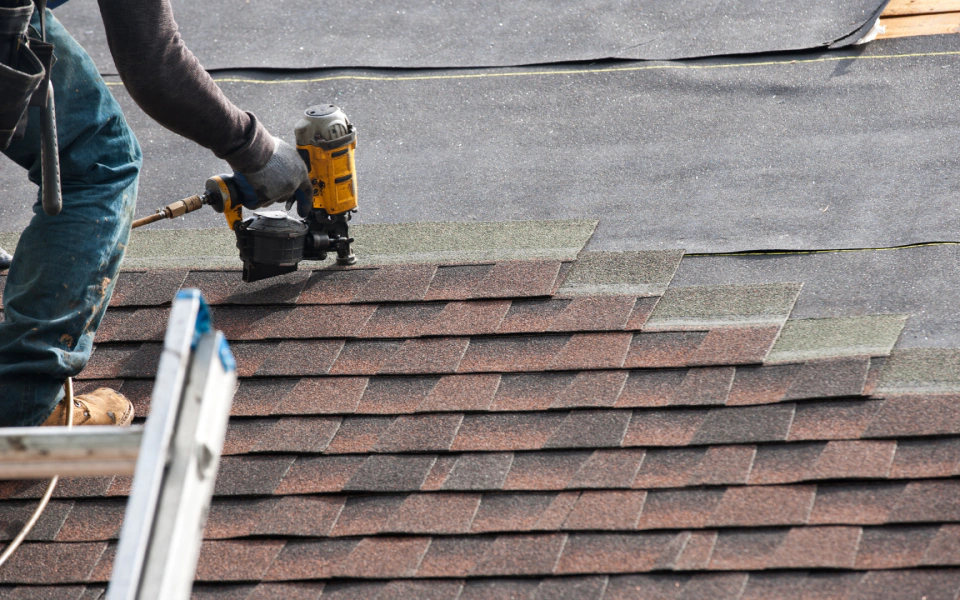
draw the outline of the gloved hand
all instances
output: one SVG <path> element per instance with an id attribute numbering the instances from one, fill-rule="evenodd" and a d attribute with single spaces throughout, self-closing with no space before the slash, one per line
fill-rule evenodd
<path id="1" fill-rule="evenodd" d="M 277 202 L 284 202 L 292 198 L 299 189 L 303 195 L 312 196 L 312 187 L 306 166 L 295 148 L 278 138 L 274 137 L 275 146 L 273 154 L 264 167 L 257 171 L 244 173 L 236 173 L 235 180 L 241 195 L 240 202 L 248 209 L 262 208 Z"/>

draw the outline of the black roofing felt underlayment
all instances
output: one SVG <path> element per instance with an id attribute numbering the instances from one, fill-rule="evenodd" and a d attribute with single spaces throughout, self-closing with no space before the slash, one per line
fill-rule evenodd
<path id="1" fill-rule="evenodd" d="M 288 136 L 303 107 L 325 100 L 341 105 L 360 129 L 357 162 L 363 193 L 359 223 L 584 218 L 602 220 L 590 248 L 601 250 L 685 248 L 690 253 L 774 249 L 858 248 L 959 239 L 960 219 L 955 183 L 960 179 L 960 124 L 955 115 L 960 82 L 957 72 L 960 35 L 881 41 L 843 50 L 734 59 L 438 72 L 334 71 L 278 76 L 250 72 L 219 76 L 227 95 L 258 114 L 272 131 Z M 136 109 L 119 85 L 113 88 L 145 150 L 145 169 L 140 188 L 138 215 L 202 189 L 203 180 L 227 166 L 207 151 L 161 128 Z M 16 232 L 28 220 L 33 188 L 16 168 L 3 168 L 0 185 L 22 201 L 3 207 L 2 229 Z M 170 224 L 182 227 L 221 226 L 221 217 L 207 211 Z"/>
<path id="2" fill-rule="evenodd" d="M 878 17 L 887 0 L 794 0 L 790 2 L 675 0 L 667 3 L 655 0 L 549 0 L 499 1 L 363 0 L 345 3 L 328 0 L 293 0 L 274 2 L 173 0 L 174 13 L 186 41 L 208 69 L 363 67 L 427 68 L 524 65 L 611 58 L 668 59 L 806 49 L 856 42 Z M 74 33 L 105 73 L 115 73 L 97 13 L 95 0 L 73 0 L 56 12 L 64 20 L 75 25 Z"/>

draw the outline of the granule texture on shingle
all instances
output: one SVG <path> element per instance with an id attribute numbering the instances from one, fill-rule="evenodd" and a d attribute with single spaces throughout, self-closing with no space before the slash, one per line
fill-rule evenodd
<path id="1" fill-rule="evenodd" d="M 769 363 L 792 362 L 822 358 L 832 358 L 848 356 L 885 356 L 890 354 L 907 320 L 907 315 L 873 315 L 869 316 L 788 320 L 767 359 Z"/>
<path id="2" fill-rule="evenodd" d="M 943 393 L 960 392 L 960 349 L 922 348 L 905 348 L 895 350 L 884 365 L 877 388 L 877 393 Z"/>
<path id="3" fill-rule="evenodd" d="M 363 257 L 366 264 L 392 264 L 418 262 L 461 263 L 526 259 L 574 260 L 593 233 L 599 221 L 594 220 L 560 220 L 540 221 L 527 221 L 479 222 L 420 222 L 397 224 L 364 224 L 351 226 L 351 235 L 355 237 L 354 252 Z"/>
<path id="4" fill-rule="evenodd" d="M 510 470 L 514 457 L 513 453 L 493 453 L 464 454 L 457 458 L 453 469 L 443 483 L 441 489 L 456 490 L 497 490 L 501 488 Z"/>
<path id="5" fill-rule="evenodd" d="M 740 325 L 780 325 L 787 319 L 800 292 L 802 283 L 772 283 L 770 284 L 697 286 L 668 288 L 644 326 L 644 330 L 657 331 L 676 329 L 706 329 L 719 326 Z"/>
<path id="6" fill-rule="evenodd" d="M 152 379 L 161 350 L 167 301 L 137 285 L 167 290 L 189 284 L 205 289 L 237 359 L 239 381 L 210 512 L 195 593 L 198 598 L 404 598 L 463 600 L 497 598 L 612 600 L 639 598 L 743 600 L 837 598 L 953 598 L 960 592 L 960 360 L 955 350 L 898 349 L 886 358 L 905 323 L 901 315 L 788 320 L 800 283 L 669 287 L 682 251 L 580 252 L 593 224 L 385 227 L 381 254 L 363 267 L 307 270 L 247 287 L 237 272 L 132 273 L 100 330 L 91 363 L 76 384 L 81 394 L 106 385 L 130 396 L 140 416 L 149 414 Z M 131 477 L 65 478 L 25 547 L 30 560 L 0 571 L 2 597 L 98 597 L 110 573 Z M 43 490 L 42 482 L 0 482 L 0 538 L 10 539 Z M 412 231 L 431 232 L 466 245 L 447 248 L 433 240 L 401 239 Z M 389 253 L 419 245 L 421 262 Z M 510 232 L 538 230 L 538 239 L 509 239 Z"/>
<path id="7" fill-rule="evenodd" d="M 558 291 L 558 295 L 583 295 L 592 294 L 654 296 L 662 295 L 679 265 L 683 254 L 683 250 L 663 250 L 659 251 L 625 252 L 586 252 L 580 255 Z"/>
<path id="8" fill-rule="evenodd" d="M 719 408 L 710 411 L 691 440 L 692 444 L 705 444 L 757 442 L 785 440 L 790 430 L 794 415 L 795 407 L 789 404 L 753 407 Z"/>

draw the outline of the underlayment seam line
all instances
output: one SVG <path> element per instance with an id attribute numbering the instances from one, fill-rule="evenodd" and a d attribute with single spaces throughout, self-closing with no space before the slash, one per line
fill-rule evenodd
<path id="1" fill-rule="evenodd" d="M 686 253 L 683 257 L 707 257 L 769 255 L 799 255 L 854 252 L 889 251 L 938 246 L 951 246 L 960 245 L 960 241 L 939 241 L 935 242 L 925 242 L 885 247 L 870 247 L 804 250 L 755 250 L 713 253 Z"/>
<path id="2" fill-rule="evenodd" d="M 237 78 L 213 78 L 216 83 L 237 83 L 273 85 L 316 83 L 345 80 L 387 82 L 470 79 L 535 76 L 618 73 L 652 70 L 705 70 L 822 63 L 849 60 L 876 60 L 931 57 L 960 55 L 960 51 L 943 51 L 939 52 L 911 53 L 865 56 L 850 55 L 812 59 L 798 59 L 744 63 L 728 63 L 713 65 L 649 65 L 630 67 L 614 67 L 598 69 L 552 70 L 438 75 L 382 76 L 348 75 L 339 75 L 316 78 L 264 80 Z M 104 82 L 109 86 L 123 86 L 122 82 Z"/>

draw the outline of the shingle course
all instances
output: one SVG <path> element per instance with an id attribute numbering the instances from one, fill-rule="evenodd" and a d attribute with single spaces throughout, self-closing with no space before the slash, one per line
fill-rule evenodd
<path id="1" fill-rule="evenodd" d="M 237 273 L 186 271 L 124 274 L 97 338 L 97 348 L 77 387 L 82 392 L 105 384 L 128 394 L 145 416 L 170 299 L 180 286 L 199 285 L 213 306 L 214 323 L 226 332 L 238 362 L 239 383 L 198 574 L 198 598 L 495 598 L 499 595 L 529 598 L 899 598 L 916 590 L 951 598 L 960 588 L 956 557 L 960 551 L 960 419 L 948 369 L 954 355 L 908 351 L 883 360 L 904 322 L 901 316 L 787 322 L 799 284 L 670 288 L 666 285 L 682 254 L 670 253 L 586 253 L 581 262 L 511 261 L 471 265 L 406 265 L 306 271 L 245 286 Z M 48 513 L 25 547 L 32 561 L 63 560 L 65 568 L 52 574 L 21 563 L 0 591 L 35 590 L 18 584 L 76 585 L 76 594 L 99 593 L 86 583 L 107 581 L 130 477 L 64 480 Z M 10 482 L 0 485 L 0 538 L 9 536 L 42 484 Z"/>

